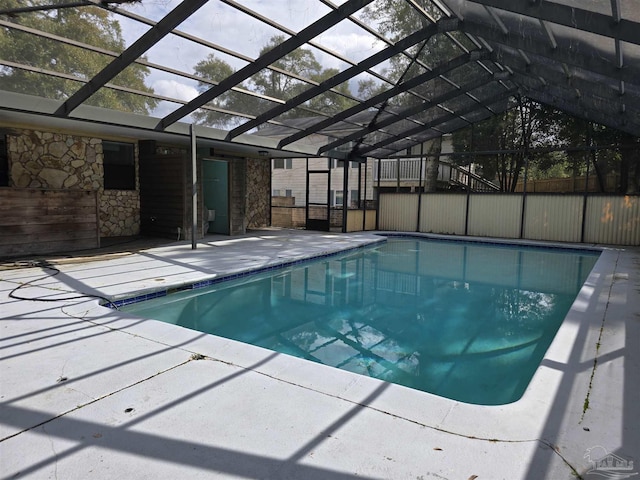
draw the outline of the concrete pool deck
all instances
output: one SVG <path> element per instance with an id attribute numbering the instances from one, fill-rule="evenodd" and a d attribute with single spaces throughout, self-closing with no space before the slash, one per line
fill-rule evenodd
<path id="1" fill-rule="evenodd" d="M 184 285 L 221 275 L 354 247 L 381 240 L 373 234 L 336 234 L 264 229 L 241 237 L 206 237 L 193 251 L 189 242 L 178 242 L 138 251 L 45 259 L 39 263 L 5 261 L 0 268 L 0 478 L 46 479 L 180 478 L 331 479 L 379 478 L 390 479 L 601 479 L 604 472 L 640 476 L 640 248 L 607 248 L 603 252 L 522 399 L 502 407 L 470 405 L 251 346 L 99 306 L 97 299 L 79 296 L 85 294 L 117 299 L 135 292 Z M 598 461 L 618 458 L 618 471 Z"/>

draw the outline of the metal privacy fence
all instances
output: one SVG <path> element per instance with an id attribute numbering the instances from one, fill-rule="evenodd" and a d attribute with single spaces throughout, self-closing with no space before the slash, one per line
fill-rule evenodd
<path id="1" fill-rule="evenodd" d="M 530 194 L 490 194 L 486 193 L 466 194 L 447 193 L 403 194 L 380 194 L 379 219 L 378 229 L 392 231 L 412 231 L 460 235 L 510 238 L 619 245 L 640 245 L 640 195 L 614 195 Z"/>

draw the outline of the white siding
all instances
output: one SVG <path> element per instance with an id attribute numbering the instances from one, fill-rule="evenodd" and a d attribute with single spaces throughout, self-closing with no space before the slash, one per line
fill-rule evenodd
<path id="1" fill-rule="evenodd" d="M 292 169 L 276 169 L 272 167 L 272 191 L 279 190 L 283 196 L 286 189 L 292 190 L 292 195 L 295 199 L 295 206 L 304 206 L 306 201 L 306 158 L 293 158 Z M 326 201 L 327 184 L 322 175 L 311 176 L 312 182 L 310 186 L 311 201 Z M 343 190 L 343 179 L 344 169 L 340 167 L 331 169 L 331 182 L 329 189 L 334 191 Z M 358 174 L 358 168 L 348 168 L 348 201 L 351 205 L 351 191 L 360 189 Z M 363 167 L 363 187 L 365 174 L 367 177 L 366 184 L 366 200 L 373 200 L 373 184 L 372 167 L 373 163 L 371 159 L 365 172 Z M 327 170 L 330 160 L 326 158 L 309 158 L 309 170 Z M 363 192 L 359 192 L 360 199 L 364 199 Z"/>

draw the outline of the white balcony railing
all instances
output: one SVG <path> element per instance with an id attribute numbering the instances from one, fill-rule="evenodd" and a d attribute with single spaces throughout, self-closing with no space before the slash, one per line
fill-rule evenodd
<path id="1" fill-rule="evenodd" d="M 409 158 L 411 159 L 388 159 L 376 160 L 373 167 L 373 173 L 374 181 L 378 182 L 378 171 L 380 172 L 380 182 L 424 182 L 426 169 L 426 160 L 422 159 L 422 169 L 420 159 Z M 474 171 L 474 165 L 463 167 L 445 162 L 439 161 L 438 175 L 437 180 L 468 187 L 473 191 L 496 191 L 500 188 L 491 182 L 477 175 Z M 380 162 L 380 168 L 378 169 L 378 162 Z"/>

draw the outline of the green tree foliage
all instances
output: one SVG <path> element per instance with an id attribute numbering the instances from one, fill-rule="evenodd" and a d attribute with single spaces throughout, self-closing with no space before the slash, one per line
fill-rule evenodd
<path id="1" fill-rule="evenodd" d="M 3 26 L 0 30 L 0 50 L 5 60 L 57 73 L 61 76 L 44 75 L 18 68 L 3 67 L 0 71 L 0 89 L 61 100 L 65 100 L 82 86 L 81 81 L 87 81 L 113 60 L 113 57 Z M 59 4 L 61 8 L 8 15 L 3 18 L 13 23 L 86 44 L 118 54 L 126 48 L 119 22 L 106 10 L 92 6 L 72 8 L 64 8 L 65 0 L 3 0 L 4 9 Z M 97 106 L 123 111 L 145 114 L 156 105 L 157 101 L 151 98 L 106 88 L 102 88 L 85 103 Z M 150 70 L 140 65 L 131 65 L 117 76 L 111 83 L 148 93 L 154 92 L 143 83 Z"/>
<path id="2" fill-rule="evenodd" d="M 377 30 L 388 40 L 394 43 L 418 30 L 428 27 L 432 22 L 427 15 L 434 19 L 440 18 L 441 14 L 430 0 L 417 0 L 413 2 L 407 2 L 403 0 L 380 0 L 367 6 L 363 12 L 364 19 L 368 22 L 376 25 Z M 446 62 L 462 52 L 445 34 L 437 34 L 407 50 L 408 55 L 400 54 L 391 57 L 384 73 L 394 83 L 414 77 L 426 71 L 422 64 L 432 68 Z M 363 97 L 373 95 L 389 87 L 372 80 L 366 80 L 359 83 L 358 92 Z M 391 100 L 390 105 L 406 106 L 420 101 L 418 97 L 412 96 L 400 96 Z M 441 93 L 433 83 L 414 88 L 414 92 L 421 94 L 426 93 L 432 95 Z M 423 13 L 419 12 L 411 3 L 415 3 Z"/>
<path id="3" fill-rule="evenodd" d="M 274 107 L 276 104 L 268 98 L 286 101 L 298 95 L 312 86 L 301 79 L 305 79 L 320 83 L 339 72 L 335 69 L 323 69 L 311 50 L 304 48 L 299 48 L 273 63 L 273 69 L 263 69 L 238 86 L 238 89 L 258 93 L 266 99 L 238 91 L 226 91 L 207 105 L 225 111 L 203 110 L 194 113 L 197 122 L 204 124 L 223 128 L 233 126 L 239 121 L 233 113 L 255 115 Z M 311 99 L 303 105 L 306 109 L 293 109 L 280 116 L 279 119 L 314 115 L 314 112 L 330 115 L 344 109 L 354 103 L 347 97 L 351 95 L 347 83 L 333 89 L 343 94 L 329 92 Z M 202 93 L 236 71 L 228 63 L 212 54 L 195 66 L 195 74 L 209 81 L 199 82 L 197 89 Z M 260 51 L 261 56 L 280 44 L 286 39 L 282 36 L 278 35 L 271 38 Z"/>
<path id="4" fill-rule="evenodd" d="M 255 86 L 255 91 L 267 96 L 285 100 L 292 98 L 308 88 L 308 84 L 291 76 L 283 74 L 273 70 L 264 69 L 252 77 L 251 81 Z M 274 63 L 274 67 L 307 79 L 311 79 L 322 72 L 322 68 L 312 52 L 305 48 L 298 48 Z M 260 57 L 285 41 L 285 36 L 277 35 L 270 39 L 260 52 Z"/>
<path id="5" fill-rule="evenodd" d="M 470 157 L 457 157 L 456 163 L 463 165 L 474 163 L 479 169 L 478 173 L 488 179 L 498 183 L 502 191 L 513 192 L 516 188 L 517 183 L 523 179 L 525 165 L 528 165 L 527 173 L 530 179 L 536 172 L 540 179 L 548 169 L 554 165 L 558 157 L 552 153 L 538 154 L 535 158 L 527 151 L 533 148 L 549 146 L 557 141 L 557 127 L 554 123 L 549 108 L 522 97 L 518 106 L 470 127 L 453 133 L 452 138 L 454 152 L 477 151 L 504 151 L 496 154 Z"/>
<path id="6" fill-rule="evenodd" d="M 363 14 L 366 22 L 376 25 L 376 29 L 389 41 L 394 42 L 430 25 L 433 19 L 438 19 L 442 15 L 430 0 L 417 0 L 413 3 L 402 0 L 379 0 L 366 7 Z M 390 58 L 384 74 L 392 83 L 397 84 L 426 72 L 425 66 L 432 68 L 443 64 L 463 52 L 444 34 L 436 34 L 411 48 L 405 53 L 398 54 Z M 384 107 L 403 109 L 425 102 L 422 97 L 431 98 L 438 95 L 451 88 L 444 82 L 432 82 L 411 89 L 413 94 L 400 95 L 391 99 Z M 429 154 L 426 161 L 424 191 L 433 191 L 437 188 L 438 160 L 441 149 L 441 138 L 427 142 L 425 152 Z M 358 88 L 358 95 L 363 98 L 367 98 L 391 87 L 370 79 L 359 83 Z M 421 113 L 414 116 L 423 121 L 429 121 L 436 110 L 427 108 Z M 412 3 L 418 6 L 421 12 L 412 5 Z"/>
<path id="7" fill-rule="evenodd" d="M 511 150 L 515 151 L 489 155 L 457 157 L 456 163 L 463 165 L 474 163 L 480 170 L 481 175 L 500 184 L 502 191 L 514 191 L 518 182 L 522 182 L 526 164 L 528 180 L 576 177 L 588 175 L 596 178 L 596 190 L 601 192 L 638 193 L 640 184 L 640 139 L 624 133 L 571 116 L 523 98 L 522 107 L 511 110 L 453 134 L 453 146 L 455 152 L 476 151 Z M 527 160 L 527 149 L 539 147 L 566 147 L 568 151 L 558 151 L 530 154 Z M 580 148 L 597 145 L 602 146 L 614 145 L 609 149 L 601 149 L 590 152 Z M 578 184 L 575 188 L 582 190 L 582 184 Z"/>
<path id="8" fill-rule="evenodd" d="M 352 96 L 348 83 L 342 83 L 332 90 L 340 93 L 328 92 L 311 99 L 307 105 L 312 110 L 320 112 L 326 115 L 331 115 L 342 111 L 354 105 L 356 102 L 350 98 Z M 311 79 L 320 83 L 333 77 L 339 73 L 338 69 L 330 68 L 313 75 Z"/>
<path id="9" fill-rule="evenodd" d="M 195 74 L 212 82 L 217 83 L 234 73 L 233 68 L 223 60 L 219 59 L 213 54 L 209 54 L 207 58 L 197 63 L 194 68 Z M 228 124 L 232 118 L 227 114 L 215 110 L 201 109 L 194 112 L 193 115 L 197 123 L 212 126 L 218 126 L 222 127 Z M 209 106 L 228 111 L 239 111 L 243 106 L 236 105 L 238 96 L 234 96 L 231 91 L 227 91 L 209 103 Z M 197 89 L 201 94 L 212 87 L 213 83 L 203 82 L 199 82 Z"/>

